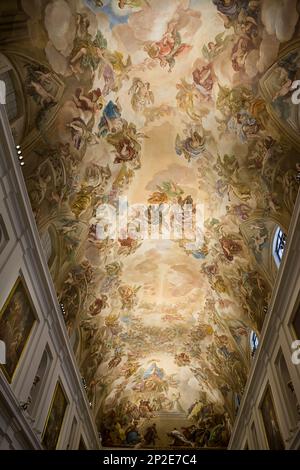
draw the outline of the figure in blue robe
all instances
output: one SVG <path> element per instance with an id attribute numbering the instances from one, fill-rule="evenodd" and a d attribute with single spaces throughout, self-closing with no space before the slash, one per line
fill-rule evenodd
<path id="1" fill-rule="evenodd" d="M 246 9 L 247 10 L 248 5 L 248 1 L 246 0 L 233 0 L 229 1 L 223 0 L 213 0 L 213 2 L 216 6 L 218 11 L 223 14 L 229 18 L 233 19 L 237 18 L 239 14 L 242 9 Z"/>
<path id="2" fill-rule="evenodd" d="M 120 121 L 121 117 L 120 109 L 118 105 L 114 103 L 110 100 L 103 110 L 103 114 L 99 124 L 98 127 L 99 131 L 98 132 L 99 136 L 104 137 L 108 134 L 112 132 L 116 132 L 116 130 Z"/>
<path id="3" fill-rule="evenodd" d="M 164 373 L 163 369 L 157 367 L 156 363 L 152 363 L 147 369 L 144 373 L 143 377 L 144 379 L 148 379 L 150 377 L 155 375 L 161 379 L 163 379 L 164 375 Z"/>

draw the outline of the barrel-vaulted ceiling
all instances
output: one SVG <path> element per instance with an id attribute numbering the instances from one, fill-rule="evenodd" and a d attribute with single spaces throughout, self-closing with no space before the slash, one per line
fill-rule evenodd
<path id="1" fill-rule="evenodd" d="M 64 305 L 66 323 L 103 441 L 105 446 L 146 445 L 163 447 L 174 444 L 216 447 L 226 447 L 251 364 L 250 333 L 261 331 L 277 269 L 272 258 L 272 241 L 277 225 L 287 231 L 298 187 L 296 176 L 299 169 L 299 113 L 291 98 L 291 83 L 297 79 L 300 57 L 297 1 L 191 0 L 22 0 L 30 38 L 1 50 L 10 60 L 21 79 L 26 102 L 27 120 L 22 146 L 26 157 L 24 172 L 29 194 L 60 302 Z M 188 239 L 171 240 L 135 239 L 133 234 L 103 240 L 96 238 L 97 208 L 105 203 L 117 207 L 119 196 L 127 196 L 128 203 L 193 205 L 202 204 L 204 209 L 203 244 L 192 246 Z M 131 228 L 137 225 L 133 211 L 129 221 Z"/>

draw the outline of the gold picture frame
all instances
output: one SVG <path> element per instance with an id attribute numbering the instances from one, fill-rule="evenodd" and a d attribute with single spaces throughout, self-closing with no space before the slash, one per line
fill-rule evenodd
<path id="1" fill-rule="evenodd" d="M 1 364 L 0 368 L 4 374 L 9 383 L 11 383 L 17 370 L 24 352 L 25 351 L 34 326 L 38 320 L 38 318 L 27 287 L 23 277 L 19 275 L 6 301 L 0 311 L 0 339 L 6 344 L 6 364 Z"/>
<path id="2" fill-rule="evenodd" d="M 67 409 L 69 402 L 60 380 L 58 380 L 56 384 L 54 392 L 49 409 L 42 436 L 42 444 L 46 450 L 56 450 L 58 445 L 66 414 Z"/>

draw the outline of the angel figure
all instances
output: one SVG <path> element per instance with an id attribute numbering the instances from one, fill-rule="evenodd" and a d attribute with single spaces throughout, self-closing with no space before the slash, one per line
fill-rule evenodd
<path id="1" fill-rule="evenodd" d="M 121 130 L 125 121 L 122 119 L 121 114 L 122 109 L 120 104 L 118 98 L 117 98 L 115 103 L 110 100 L 103 110 L 103 113 L 98 126 L 98 133 L 99 137 L 105 137 L 109 134 L 115 133 Z"/>
<path id="2" fill-rule="evenodd" d="M 75 104 L 74 119 L 66 126 L 70 129 L 75 148 L 80 148 L 82 142 L 87 140 L 91 143 L 96 140 L 92 136 L 91 130 L 94 124 L 98 112 L 103 108 L 104 100 L 100 88 L 94 89 L 87 92 L 81 87 L 76 89 L 71 101 L 69 102 L 73 109 Z"/>
<path id="3" fill-rule="evenodd" d="M 106 62 L 103 67 L 104 68 L 100 67 L 99 70 L 99 78 L 101 78 L 101 74 L 102 75 L 104 82 L 103 92 L 103 96 L 107 96 L 112 91 L 116 92 L 117 90 L 117 86 L 115 74 L 112 66 L 110 63 Z"/>
<path id="4" fill-rule="evenodd" d="M 144 83 L 140 78 L 135 77 L 133 80 L 132 85 L 128 92 L 129 95 L 132 95 L 131 102 L 132 107 L 134 111 L 139 112 L 143 111 L 148 105 L 154 104 L 154 95 L 150 88 L 150 83 L 148 82 Z"/>
<path id="5" fill-rule="evenodd" d="M 193 72 L 193 79 L 195 86 L 200 92 L 204 97 L 206 100 L 210 100 L 212 91 L 214 84 L 215 77 L 211 63 L 200 68 L 196 68 Z"/>
<path id="6" fill-rule="evenodd" d="M 203 117 L 208 114 L 209 110 L 203 103 L 203 95 L 197 88 L 195 84 L 190 84 L 183 79 L 182 78 L 181 83 L 176 85 L 178 92 L 176 98 L 179 108 L 186 112 L 189 117 L 195 121 L 199 120 Z M 199 104 L 202 104 L 201 109 L 199 109 Z"/>
<path id="7" fill-rule="evenodd" d="M 175 147 L 177 155 L 181 156 L 183 154 L 184 158 L 189 162 L 193 159 L 198 158 L 205 153 L 206 149 L 205 142 L 205 138 L 200 135 L 198 131 L 190 129 L 188 137 L 182 140 L 178 134 L 177 134 Z"/>
<path id="8" fill-rule="evenodd" d="M 100 314 L 102 310 L 104 310 L 108 305 L 108 299 L 107 295 L 102 294 L 94 300 L 89 307 L 89 314 L 93 317 L 94 317 Z"/>
<path id="9" fill-rule="evenodd" d="M 162 204 L 170 202 L 178 203 L 178 200 L 183 196 L 184 192 L 175 182 L 171 181 L 165 181 L 155 187 L 158 189 L 147 199 L 150 204 Z"/>
<path id="10" fill-rule="evenodd" d="M 238 113 L 230 118 L 227 124 L 227 131 L 236 134 L 242 143 L 244 143 L 251 139 L 255 138 L 260 131 L 261 127 L 259 121 L 249 113 L 243 109 L 242 111 Z"/>
<path id="11" fill-rule="evenodd" d="M 232 65 L 233 69 L 237 72 L 242 71 L 245 69 L 245 65 L 248 54 L 254 49 L 254 44 L 251 38 L 250 39 L 248 35 L 242 35 L 235 44 L 232 50 L 231 55 Z"/>
<path id="12" fill-rule="evenodd" d="M 121 88 L 123 80 L 129 80 L 129 72 L 133 69 L 131 57 L 129 54 L 125 60 L 123 53 L 117 51 L 111 52 L 106 49 L 103 52 L 103 57 L 98 70 L 98 78 L 103 80 L 103 88 L 102 92 L 103 96 L 107 96 L 111 91 L 117 92 Z"/>
<path id="13" fill-rule="evenodd" d="M 242 8 L 247 8 L 247 4 L 252 2 L 248 2 L 248 0 L 213 0 L 214 5 L 216 6 L 218 11 L 225 20 L 227 17 L 227 22 L 224 23 L 226 27 L 230 20 L 236 20 Z"/>
<path id="14" fill-rule="evenodd" d="M 258 26 L 257 15 L 258 9 L 258 5 L 254 5 L 255 2 L 252 2 L 252 9 L 246 10 L 247 9 L 242 9 L 239 14 L 237 20 L 236 24 L 234 26 L 234 30 L 237 35 L 244 35 L 248 36 L 252 40 L 256 39 L 259 33 Z"/>
<path id="15" fill-rule="evenodd" d="M 130 310 L 136 305 L 137 301 L 137 292 L 139 291 L 140 287 L 141 286 L 130 287 L 132 286 L 127 285 L 123 285 L 118 288 L 118 291 L 122 305 L 122 309 L 128 309 Z"/>
<path id="16" fill-rule="evenodd" d="M 101 190 L 101 189 L 105 183 L 106 179 L 104 179 L 111 176 L 110 172 L 109 167 L 105 168 L 106 167 L 100 167 L 98 175 L 98 181 L 93 184 L 89 184 L 84 181 L 81 185 L 80 189 L 75 195 L 71 204 L 71 210 L 75 215 L 77 219 L 91 207 L 92 203 L 97 197 L 97 191 Z"/>
<path id="17" fill-rule="evenodd" d="M 38 167 L 34 174 L 28 178 L 27 183 L 27 188 L 31 203 L 35 210 L 42 202 L 45 198 L 47 192 L 51 181 L 51 174 L 44 171 L 45 167 L 45 163 L 41 163 Z"/>
<path id="18" fill-rule="evenodd" d="M 203 46 L 202 51 L 203 56 L 206 60 L 211 61 L 224 51 L 225 51 L 227 47 L 231 44 L 234 37 L 233 33 L 224 37 L 225 33 L 226 32 L 223 32 L 218 34 L 215 38 L 215 42 L 211 41 L 206 45 Z"/>
<path id="19" fill-rule="evenodd" d="M 261 253 L 262 250 L 266 244 L 268 240 L 268 232 L 265 226 L 257 225 L 253 225 L 252 223 L 251 227 L 252 231 L 251 241 L 254 249 L 256 253 L 257 254 Z"/>
<path id="20" fill-rule="evenodd" d="M 73 119 L 70 123 L 66 124 L 66 128 L 70 129 L 72 139 L 75 149 L 79 150 L 83 147 L 81 146 L 87 144 L 94 145 L 99 142 L 99 137 L 93 133 L 87 125 L 82 118 L 78 117 Z"/>
<path id="21" fill-rule="evenodd" d="M 150 7 L 148 0 L 119 0 L 118 3 L 118 5 L 120 9 L 131 8 L 139 8 L 143 6 L 144 4 Z"/>
<path id="22" fill-rule="evenodd" d="M 147 53 L 151 59 L 158 60 L 162 68 L 169 67 L 169 71 L 170 73 L 175 65 L 175 58 L 184 52 L 189 50 L 192 46 L 182 42 L 180 33 L 177 31 L 175 22 L 171 22 L 168 26 L 167 31 L 163 36 L 160 41 L 148 42 L 145 44 L 144 49 Z"/>
<path id="23" fill-rule="evenodd" d="M 114 69 L 117 74 L 121 74 L 125 73 L 129 71 L 132 65 L 131 57 L 129 54 L 125 62 L 125 59 L 122 53 L 117 51 L 112 52 L 114 53 L 108 53 L 108 58 Z"/>
<path id="24" fill-rule="evenodd" d="M 77 13 L 76 18 L 76 38 L 81 39 L 88 39 L 90 36 L 88 30 L 90 26 L 90 22 L 86 13 Z"/>
<path id="25" fill-rule="evenodd" d="M 76 37 L 73 49 L 71 53 L 69 61 L 69 65 L 71 69 L 75 76 L 79 79 L 80 75 L 87 71 L 91 71 L 93 76 L 95 75 L 95 71 L 104 59 L 104 51 L 107 47 L 107 42 L 106 40 L 100 31 L 98 31 L 94 40 L 92 42 L 91 36 L 87 34 L 86 38 Z"/>
<path id="26" fill-rule="evenodd" d="M 101 91 L 99 88 L 90 90 L 89 92 L 85 92 L 83 88 L 82 87 L 75 89 L 75 93 L 73 96 L 73 100 L 77 108 L 84 112 L 89 111 L 94 115 L 97 111 L 102 109 L 103 105 L 103 100 Z"/>
<path id="27" fill-rule="evenodd" d="M 27 92 L 41 108 L 46 109 L 57 104 L 57 102 L 53 94 L 53 78 L 51 72 L 45 67 L 41 65 L 25 64 L 27 73 L 25 81 L 25 87 Z"/>
<path id="28" fill-rule="evenodd" d="M 132 180 L 134 176 L 134 171 L 131 169 L 127 168 L 126 164 L 124 163 L 123 163 L 120 170 L 115 179 L 112 185 L 112 189 L 118 189 L 120 190 L 129 185 Z"/>
<path id="29" fill-rule="evenodd" d="M 141 246 L 141 243 L 136 239 L 132 238 L 129 236 L 126 237 L 124 235 L 123 238 L 119 238 L 118 240 L 119 246 L 117 254 L 120 256 L 128 256 L 131 254 L 135 253 L 137 249 Z"/>
<path id="30" fill-rule="evenodd" d="M 109 135 L 107 138 L 107 142 L 111 144 L 115 148 L 114 152 L 116 156 L 114 162 L 114 163 L 131 162 L 135 162 L 134 168 L 136 169 L 140 167 L 141 144 L 140 145 L 139 139 L 145 137 L 145 135 L 137 132 L 136 126 L 132 123 L 127 124 L 126 120 L 123 124 L 122 130 L 114 134 Z"/>

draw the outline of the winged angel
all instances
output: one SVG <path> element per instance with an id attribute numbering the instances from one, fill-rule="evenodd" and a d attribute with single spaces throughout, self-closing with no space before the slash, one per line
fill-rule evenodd
<path id="1" fill-rule="evenodd" d="M 131 102 L 132 107 L 134 111 L 139 112 L 143 111 L 147 106 L 154 103 L 154 95 L 150 88 L 150 83 L 148 82 L 144 83 L 140 78 L 135 77 L 133 80 L 132 85 L 128 92 L 128 94 L 132 95 Z"/>
<path id="2" fill-rule="evenodd" d="M 203 57 L 209 61 L 211 61 L 215 58 L 225 50 L 226 50 L 227 46 L 231 44 L 235 35 L 231 34 L 224 37 L 225 33 L 226 32 L 222 32 L 215 36 L 215 42 L 210 42 L 206 45 L 203 46 L 202 51 Z"/>
<path id="3" fill-rule="evenodd" d="M 193 159 L 198 158 L 205 153 L 206 149 L 205 142 L 205 138 L 196 130 L 190 130 L 189 134 L 186 138 L 182 139 L 180 138 L 179 134 L 177 134 L 175 147 L 177 155 L 181 156 L 183 154 L 184 158 L 189 162 Z"/>
<path id="4" fill-rule="evenodd" d="M 175 65 L 175 58 L 184 52 L 190 50 L 191 46 L 187 44 L 182 42 L 181 36 L 178 30 L 177 31 L 176 23 L 172 22 L 169 24 L 166 32 L 163 36 L 161 40 L 152 42 L 146 42 L 144 48 L 150 58 L 154 60 L 158 60 L 162 68 L 169 67 L 169 71 L 170 73 Z"/>

